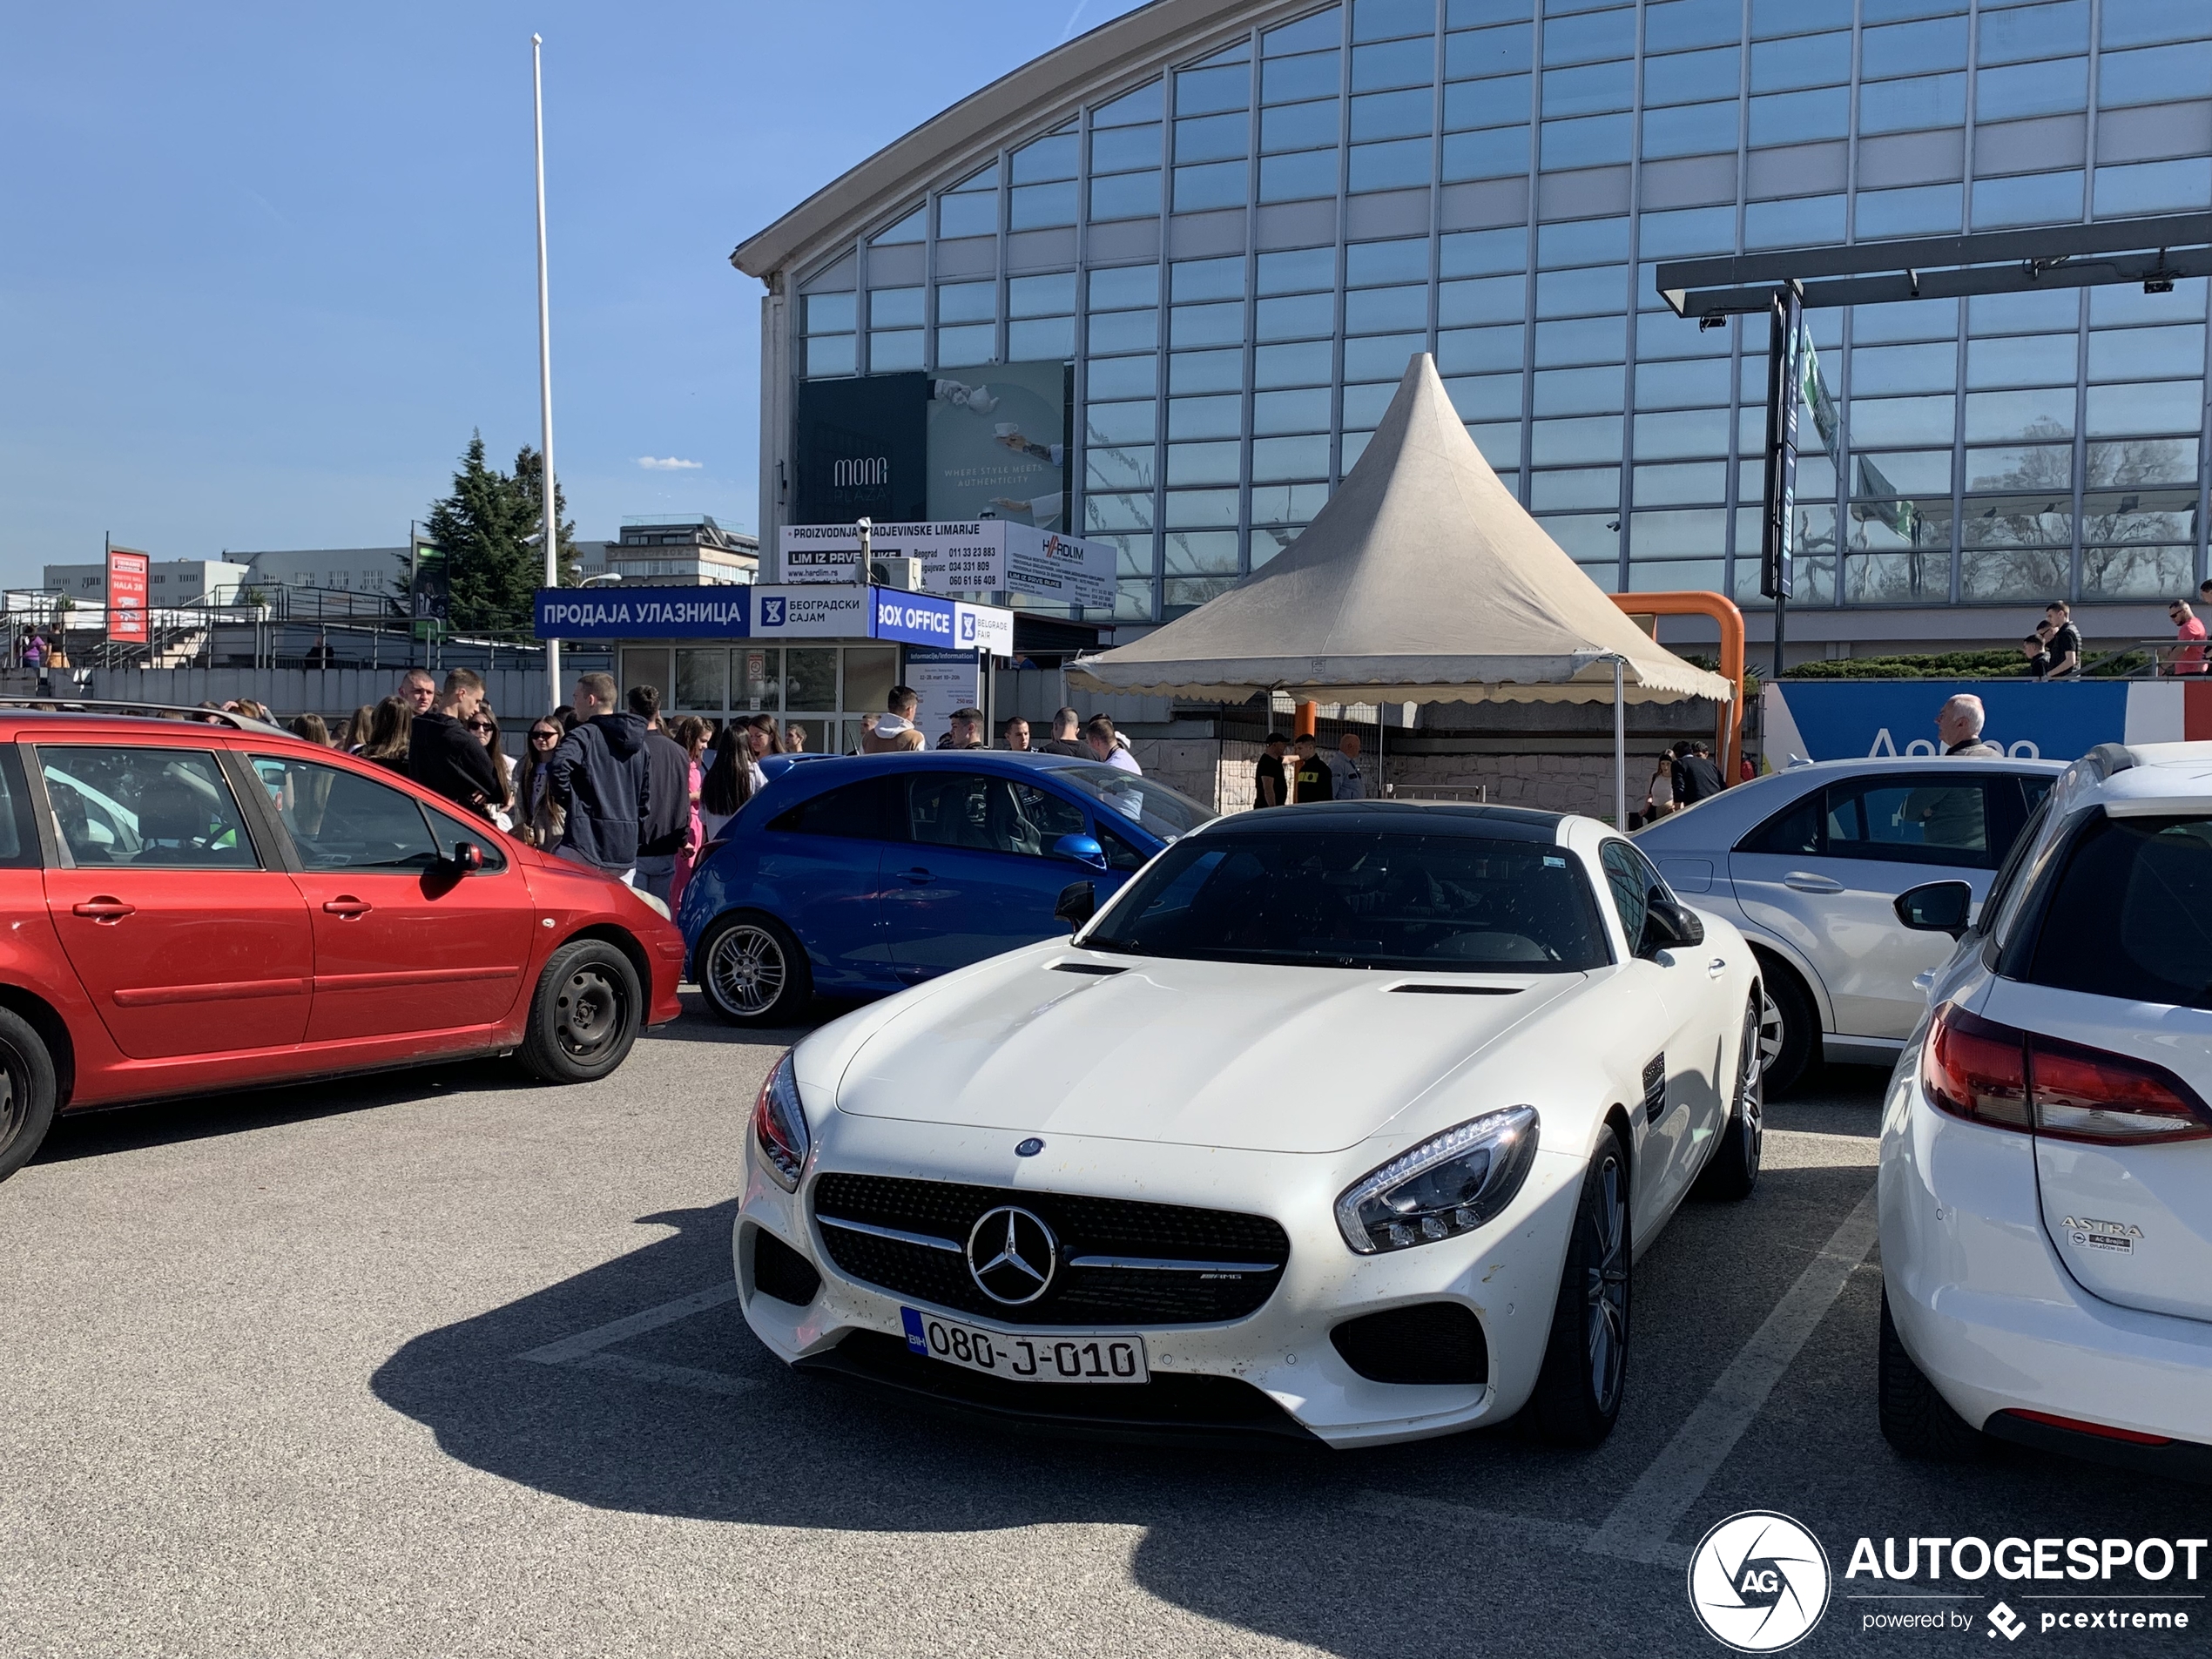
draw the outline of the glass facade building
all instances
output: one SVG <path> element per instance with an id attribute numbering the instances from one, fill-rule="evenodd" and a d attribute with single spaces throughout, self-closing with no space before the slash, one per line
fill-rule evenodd
<path id="1" fill-rule="evenodd" d="M 811 239 L 786 266 L 780 361 L 790 380 L 1064 357 L 1075 364 L 1080 529 L 1119 548 L 1118 621 L 1157 621 L 1204 601 L 1287 546 L 1357 459 L 1413 353 L 1429 351 L 1481 451 L 1556 540 L 1607 590 L 1711 588 L 1756 599 L 1766 366 L 1763 317 L 1704 332 L 1664 310 L 1652 280 L 1658 260 L 2212 208 L 2212 0 L 1347 0 L 1337 5 L 1200 6 L 1153 64 L 1068 85 L 1002 133 L 948 151 L 944 176 Z M 1809 454 L 1797 476 L 1798 603 L 1865 609 L 2164 599 L 2205 575 L 2206 281 L 2158 294 L 2112 287 L 1808 314 L 1843 425 L 1838 455 Z"/>

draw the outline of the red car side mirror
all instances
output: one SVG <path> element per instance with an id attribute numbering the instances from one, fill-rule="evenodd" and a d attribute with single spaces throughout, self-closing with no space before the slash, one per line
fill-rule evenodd
<path id="1" fill-rule="evenodd" d="M 451 864 L 455 869 L 464 874 L 480 873 L 483 867 L 484 860 L 481 847 L 475 842 L 463 840 L 456 843 L 454 847 Z"/>

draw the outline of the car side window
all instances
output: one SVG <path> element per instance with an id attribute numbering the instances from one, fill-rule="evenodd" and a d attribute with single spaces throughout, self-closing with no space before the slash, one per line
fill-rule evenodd
<path id="1" fill-rule="evenodd" d="M 1005 782 L 1017 818 L 1035 829 L 1035 856 L 1048 855 L 1061 837 L 1091 833 L 1089 819 L 1082 809 L 1062 797 L 1036 785 L 1017 781 Z"/>
<path id="2" fill-rule="evenodd" d="M 472 824 L 435 808 L 426 808 L 431 820 L 435 837 L 442 852 L 449 856 L 455 845 L 467 840 L 478 847 L 482 861 L 477 875 L 491 875 L 505 871 L 509 860 L 499 845 L 500 836 L 481 820 Z"/>
<path id="3" fill-rule="evenodd" d="M 1088 819 L 1081 809 L 1043 789 L 982 772 L 920 772 L 908 779 L 909 833 L 915 843 L 1031 857 L 1044 857 L 1062 835 L 1089 833 Z"/>
<path id="4" fill-rule="evenodd" d="M 258 868 L 261 866 L 235 799 L 213 753 L 207 751 L 125 746 L 79 747 L 41 746 L 37 753 L 60 843 L 71 861 L 78 867 L 125 867 L 212 870 Z"/>
<path id="5" fill-rule="evenodd" d="M 0 868 L 37 868 L 41 862 L 34 818 L 24 780 L 21 754 L 14 745 L 0 745 Z"/>
<path id="6" fill-rule="evenodd" d="M 251 761 L 295 844 L 304 868 L 310 871 L 421 871 L 442 863 L 442 854 L 417 801 L 405 792 L 342 768 L 287 758 L 257 755 Z"/>
<path id="7" fill-rule="evenodd" d="M 885 809 L 886 785 L 895 786 L 895 779 L 872 778 L 823 792 L 788 808 L 769 824 L 769 832 L 852 839 L 900 840 L 900 836 Z"/>
<path id="8" fill-rule="evenodd" d="M 1623 841 L 1608 841 L 1602 846 L 1601 857 L 1609 894 L 1620 921 L 1630 958 L 1640 952 L 1648 921 L 1648 897 L 1656 881 L 1656 873 L 1647 873 L 1650 867 Z"/>
<path id="9" fill-rule="evenodd" d="M 1132 873 L 1143 867 L 1150 857 L 1109 826 L 1102 816 L 1096 826 L 1096 835 L 1107 856 L 1109 869 L 1118 872 Z"/>
<path id="10" fill-rule="evenodd" d="M 1740 841 L 1735 850 L 1749 853 L 1764 853 L 1783 856 L 1811 856 L 1820 853 L 1822 791 L 1817 787 L 1757 826 Z"/>
<path id="11" fill-rule="evenodd" d="M 1824 817 L 1824 853 L 1832 858 L 1989 867 L 1993 866 L 1989 808 L 1984 780 L 1939 776 L 1900 779 L 1887 777 L 1828 789 Z"/>

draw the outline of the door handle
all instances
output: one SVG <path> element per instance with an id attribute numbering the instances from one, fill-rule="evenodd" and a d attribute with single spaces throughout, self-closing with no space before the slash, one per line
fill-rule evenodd
<path id="1" fill-rule="evenodd" d="M 916 867 L 900 873 L 900 879 L 910 885 L 925 885 L 934 880 L 933 873 L 927 868 Z"/>
<path id="2" fill-rule="evenodd" d="M 1829 878 L 1808 872 L 1791 872 L 1784 874 L 1782 880 L 1784 886 L 1800 892 L 1817 894 L 1832 894 L 1843 891 L 1843 884 Z"/>
<path id="3" fill-rule="evenodd" d="M 72 914 L 91 919 L 98 922 L 112 924 L 135 913 L 135 907 L 111 897 L 103 895 L 72 906 Z"/>
<path id="4" fill-rule="evenodd" d="M 368 913 L 373 907 L 370 904 L 350 895 L 342 895 L 323 904 L 322 908 L 325 913 L 347 919 L 354 919 Z"/>
<path id="5" fill-rule="evenodd" d="M 1722 976 L 1727 967 L 1726 959 L 1719 957 L 1714 957 L 1708 961 L 1707 968 L 1709 978 L 1716 979 Z"/>

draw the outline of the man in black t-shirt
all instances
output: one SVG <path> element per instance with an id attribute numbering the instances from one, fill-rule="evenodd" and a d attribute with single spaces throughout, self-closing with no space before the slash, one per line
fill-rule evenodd
<path id="1" fill-rule="evenodd" d="M 1286 805 L 1289 799 L 1287 780 L 1284 762 L 1286 740 L 1281 733 L 1270 733 L 1265 740 L 1264 752 L 1255 768 L 1255 809 Z"/>
<path id="2" fill-rule="evenodd" d="M 1333 771 L 1318 752 L 1317 740 L 1312 732 L 1299 733 L 1295 739 L 1296 752 L 1295 772 L 1296 800 L 1298 804 L 1329 801 L 1333 799 Z"/>
<path id="3" fill-rule="evenodd" d="M 2045 678 L 2060 678 L 2078 674 L 2081 664 L 2082 641 L 2079 631 L 2070 620 L 2070 608 L 2065 601 L 2054 601 L 2047 607 L 2047 617 L 2049 626 L 2048 651 L 2051 658 L 2051 665 Z"/>

